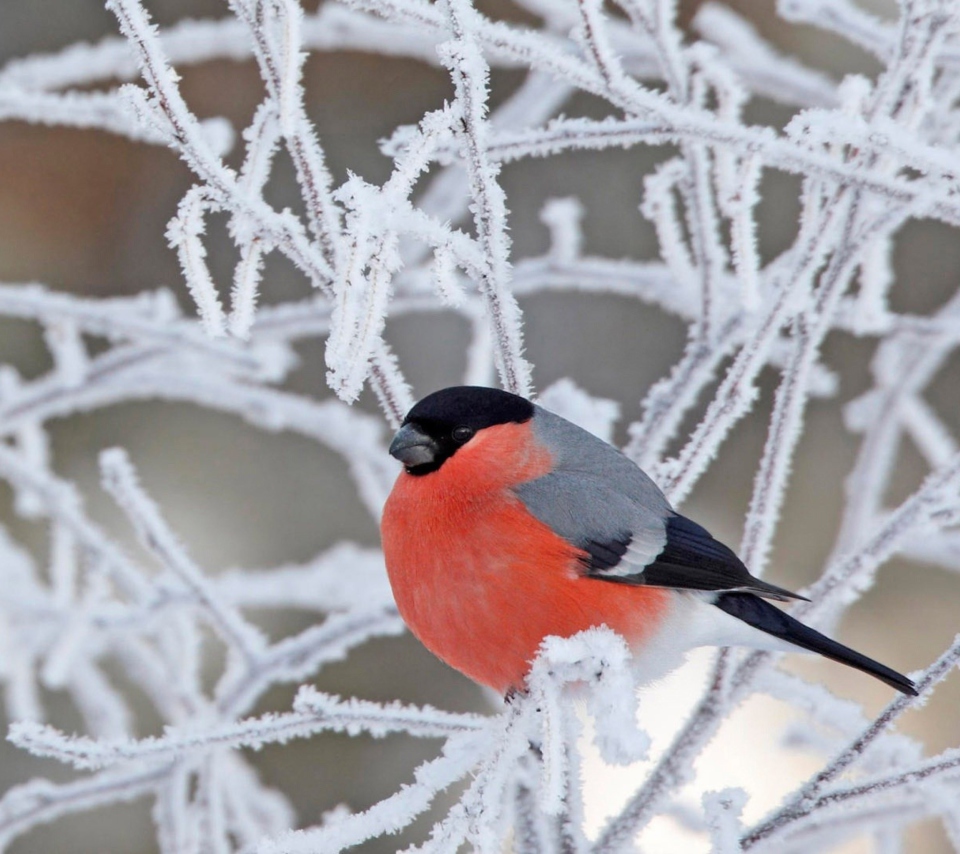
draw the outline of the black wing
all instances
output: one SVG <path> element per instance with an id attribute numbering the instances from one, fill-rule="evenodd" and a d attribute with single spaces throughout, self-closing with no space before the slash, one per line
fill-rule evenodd
<path id="1" fill-rule="evenodd" d="M 592 541 L 581 546 L 591 555 L 588 574 L 598 579 L 620 583 L 691 590 L 747 592 L 781 601 L 805 598 L 791 592 L 753 577 L 743 563 L 732 550 L 717 540 L 704 527 L 676 513 L 665 520 L 666 541 L 661 552 L 644 566 L 631 565 L 629 543 L 625 545 L 623 536 L 608 543 Z M 611 563 L 610 558 L 618 553 L 621 559 Z"/>
<path id="2" fill-rule="evenodd" d="M 602 539 L 590 539 L 576 545 L 587 553 L 584 563 L 588 570 L 588 574 L 601 573 L 613 569 L 620 564 L 629 547 L 632 538 L 630 534 L 621 534 L 610 538 Z"/>

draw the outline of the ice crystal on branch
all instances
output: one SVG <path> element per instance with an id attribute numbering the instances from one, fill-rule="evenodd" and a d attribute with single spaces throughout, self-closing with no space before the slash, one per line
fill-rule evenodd
<path id="1" fill-rule="evenodd" d="M 0 680 L 13 745 L 77 770 L 71 782 L 36 779 L 13 786 L 0 798 L 0 845 L 72 814 L 149 797 L 159 847 L 166 852 L 331 852 L 403 831 L 431 809 L 432 826 L 414 851 L 527 851 L 626 851 L 656 817 L 671 817 L 718 851 L 823 849 L 858 832 L 894 841 L 915 821 L 936 816 L 955 845 L 960 837 L 960 756 L 955 748 L 932 756 L 890 726 L 953 674 L 960 658 L 957 640 L 917 677 L 921 698 L 893 700 L 874 720 L 858 705 L 778 669 L 770 653 L 720 653 L 701 696 L 663 748 L 645 735 L 651 711 L 631 682 L 628 650 L 607 629 L 545 640 L 525 694 L 488 716 L 325 693 L 307 683 L 368 640 L 402 633 L 377 548 L 334 541 L 308 561 L 212 574 L 195 559 L 123 449 L 100 455 L 102 484 L 140 543 L 136 553 L 104 528 L 79 489 L 58 471 L 49 428 L 58 419 L 138 400 L 180 401 L 240 418 L 265 433 L 292 432 L 342 458 L 368 521 L 376 522 L 395 473 L 385 442 L 415 398 L 404 374 L 415 353 L 386 343 L 394 319 L 447 312 L 465 324 L 463 380 L 534 394 L 534 357 L 525 344 L 524 309 L 535 295 L 568 293 L 629 300 L 679 319 L 687 331 L 678 359 L 638 401 L 608 399 L 581 377 L 562 378 L 542 391 L 541 403 L 609 439 L 626 412 L 624 451 L 658 479 L 673 502 L 683 503 L 761 397 L 761 376 L 776 377 L 739 553 L 757 574 L 768 565 L 812 399 L 835 397 L 858 448 L 836 541 L 798 616 L 831 630 L 895 555 L 960 572 L 960 421 L 936 402 L 936 378 L 958 365 L 960 290 L 926 313 L 899 310 L 894 243 L 917 220 L 960 228 L 960 8 L 950 0 L 901 0 L 897 20 L 881 20 L 846 0 L 780 2 L 782 20 L 820 29 L 877 58 L 879 72 L 836 79 L 776 50 L 749 21 L 716 2 L 702 4 L 689 27 L 680 25 L 673 0 L 518 0 L 528 24 L 497 21 L 466 0 L 330 0 L 309 14 L 294 0 L 230 0 L 220 18 L 156 27 L 150 0 L 107 0 L 118 32 L 102 41 L 16 59 L 0 71 L 2 119 L 87 129 L 173 150 L 192 178 L 165 231 L 194 310 L 184 315 L 166 290 L 101 300 L 19 283 L 0 284 L 0 316 L 39 324 L 52 366 L 26 380 L 15 363 L 0 368 L 0 472 L 20 517 L 41 522 L 49 547 L 41 560 L 0 527 Z M 391 170 L 382 183 L 331 169 L 304 79 L 310 53 L 356 51 L 424 62 L 449 79 L 448 97 L 379 142 Z M 251 751 L 327 732 L 432 740 L 435 750 L 397 791 L 367 806 L 326 804 L 324 816 L 296 816 L 290 795 L 264 781 Z M 785 701 L 805 716 L 785 731 L 786 744 L 819 755 L 823 765 L 763 818 L 749 813 L 754 790 L 724 784 L 691 801 L 683 792 L 704 749 L 744 700 L 758 694 Z M 657 163 L 636 157 L 632 203 L 656 237 L 657 257 L 638 259 L 632 241 L 609 254 L 593 254 L 592 229 L 602 213 L 559 180 L 571 154 L 658 150 Z M 248 63 L 263 82 L 246 128 L 196 114 L 179 72 L 217 59 Z M 585 819 L 584 714 L 604 761 L 648 764 L 627 799 L 596 830 Z M 550 245 L 538 256 L 513 239 L 515 210 L 534 158 L 555 164 L 556 191 L 541 209 Z M 761 245 L 773 178 L 796 178 L 797 229 L 777 252 Z M 869 387 L 844 395 L 827 341 L 841 333 L 872 345 Z M 336 397 L 297 391 L 288 382 L 299 342 L 323 340 L 326 382 Z M 304 300 L 274 294 L 269 262 L 284 258 L 315 292 Z M 291 163 L 299 195 L 298 211 L 277 208 L 270 191 L 281 155 Z M 907 449 L 918 451 L 927 472 L 913 493 L 896 494 L 893 476 Z M 69 696 L 82 731 L 69 734 L 48 722 L 48 691 Z M 222 217 L 235 250 L 231 274 L 213 262 L 210 220 Z M 274 638 L 260 621 L 271 611 L 312 614 L 312 623 Z M 258 708 L 268 689 L 283 683 L 302 686 L 281 712 Z M 790 120 L 758 125 L 752 107 L 775 101 Z M 620 185 L 624 160 L 609 160 L 590 179 Z M 376 395 L 379 416 L 350 406 L 366 388 Z M 144 735 L 143 703 L 162 731 Z M 515 87 L 502 93 L 496 74 L 513 72 Z"/>

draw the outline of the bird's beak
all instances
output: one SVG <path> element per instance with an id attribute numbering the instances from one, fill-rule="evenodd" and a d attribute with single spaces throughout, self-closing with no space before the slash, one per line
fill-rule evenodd
<path id="1" fill-rule="evenodd" d="M 389 453 L 404 464 L 407 468 L 432 463 L 439 452 L 439 447 L 435 440 L 430 437 L 414 424 L 406 424 L 398 431 L 389 448 Z"/>

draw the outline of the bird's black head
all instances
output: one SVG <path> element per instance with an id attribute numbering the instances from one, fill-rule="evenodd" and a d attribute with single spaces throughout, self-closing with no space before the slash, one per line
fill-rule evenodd
<path id="1" fill-rule="evenodd" d="M 415 475 L 427 474 L 436 470 L 479 431 L 485 428 L 501 424 L 526 422 L 534 416 L 534 406 L 522 397 L 500 390 L 480 387 L 463 386 L 443 389 L 426 396 L 410 410 L 388 451 L 404 464 L 408 472 Z"/>

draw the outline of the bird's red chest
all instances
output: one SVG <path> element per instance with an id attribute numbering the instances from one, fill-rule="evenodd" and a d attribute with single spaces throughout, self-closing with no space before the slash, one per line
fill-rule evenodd
<path id="1" fill-rule="evenodd" d="M 550 453 L 536 445 L 528 425 L 509 424 L 486 429 L 435 472 L 418 478 L 402 472 L 384 508 L 382 533 L 387 569 L 400 613 L 415 635 L 436 655 L 474 680 L 502 692 L 521 686 L 542 639 L 549 634 L 567 636 L 603 622 L 631 638 L 649 624 L 649 606 L 659 603 L 661 591 L 645 591 L 647 607 L 637 610 L 637 600 L 623 586 L 582 578 L 581 552 L 530 514 L 509 487 L 548 473 L 551 465 Z"/>

